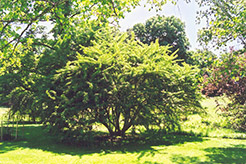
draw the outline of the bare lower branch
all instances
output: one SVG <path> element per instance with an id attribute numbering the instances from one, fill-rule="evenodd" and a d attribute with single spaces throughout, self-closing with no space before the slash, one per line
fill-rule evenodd
<path id="1" fill-rule="evenodd" d="M 15 41 L 17 41 L 14 47 L 13 52 L 14 52 L 16 48 L 19 43 L 21 38 L 31 25 L 41 17 L 47 13 L 49 11 L 55 7 L 69 0 L 62 0 L 64 1 L 59 1 L 53 4 L 52 2 L 53 7 L 48 7 L 44 9 L 42 13 L 38 15 L 34 18 L 27 19 L 7 20 L 0 20 L 0 22 L 4 22 L 8 24 L 9 24 L 16 21 L 24 22 L 25 21 L 29 22 L 25 29 L 23 30 L 19 36 L 10 41 L 5 45 L 1 48 L 0 49 L 1 50 L 2 50 Z M 47 2 L 49 2 L 48 0 Z"/>

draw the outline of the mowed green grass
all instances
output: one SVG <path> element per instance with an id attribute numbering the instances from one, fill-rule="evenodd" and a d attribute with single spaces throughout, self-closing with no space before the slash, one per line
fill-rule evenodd
<path id="1" fill-rule="evenodd" d="M 96 147 L 92 148 L 71 146 L 62 144 L 56 142 L 55 138 L 50 137 L 43 131 L 41 126 L 35 125 L 27 125 L 24 130 L 26 140 L 7 142 L 0 142 L 0 163 L 6 164 L 9 163 L 14 164 L 18 163 L 22 164 L 33 163 L 55 163 L 53 164 L 62 163 L 81 163 L 90 164 L 97 163 L 111 164 L 144 163 L 211 163 L 245 163 L 246 155 L 246 140 L 214 138 L 203 138 L 192 136 L 189 137 L 180 135 L 172 136 L 172 138 L 162 138 L 169 144 L 162 144 L 156 145 L 152 144 L 140 145 L 133 145 L 114 147 L 103 147 L 105 148 Z"/>
<path id="2" fill-rule="evenodd" d="M 30 164 L 53 164 L 61 163 L 68 164 L 115 164 L 160 164 L 177 163 L 181 164 L 186 163 L 246 163 L 246 139 L 235 139 L 221 138 L 217 132 L 211 137 L 212 132 L 217 130 L 214 128 L 210 128 L 208 137 L 191 136 L 178 134 L 172 135 L 164 135 L 161 142 L 156 143 L 154 137 L 152 138 L 153 142 L 151 143 L 140 145 L 132 144 L 123 146 L 95 147 L 87 147 L 61 144 L 57 142 L 55 138 L 48 135 L 40 125 L 25 125 L 24 130 L 21 125 L 19 129 L 21 140 L 8 142 L 0 142 L 0 163 L 7 164 Z M 199 119 L 197 115 L 192 116 L 198 120 L 188 120 L 186 127 L 194 126 L 192 122 L 201 123 L 204 118 L 206 121 L 210 122 L 207 128 L 217 120 L 210 120 L 208 116 Z M 205 105 L 212 105 L 206 110 L 213 112 L 212 100 L 206 100 Z M 235 133 L 234 131 L 228 131 L 228 135 Z M 203 129 L 197 126 L 197 131 L 202 130 Z M 218 115 L 211 114 L 218 119 Z M 220 132 L 226 130 L 222 128 Z"/>

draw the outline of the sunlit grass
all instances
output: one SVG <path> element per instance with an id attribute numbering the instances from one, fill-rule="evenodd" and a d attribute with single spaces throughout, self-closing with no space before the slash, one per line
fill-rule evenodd
<path id="1" fill-rule="evenodd" d="M 217 108 L 217 105 L 216 100 L 219 104 L 226 105 L 229 101 L 228 99 L 219 97 L 220 98 L 207 98 L 202 101 L 202 106 L 205 108 L 206 114 L 199 115 L 197 114 L 189 116 L 187 120 L 182 123 L 181 123 L 183 131 L 191 131 L 197 134 L 202 134 L 200 135 L 208 137 L 227 138 L 237 138 L 246 139 L 246 133 L 236 131 L 236 130 L 231 129 L 227 128 L 228 122 L 230 121 L 228 118 L 221 115 L 221 111 Z"/>
<path id="2" fill-rule="evenodd" d="M 179 142 L 182 136 L 172 136 L 169 144 L 161 144 L 156 146 L 151 144 L 139 145 L 132 145 L 116 147 L 78 147 L 61 144 L 56 142 L 55 138 L 47 136 L 47 134 L 42 130 L 41 126 L 36 126 L 30 125 L 26 127 L 25 134 L 26 139 L 24 140 L 9 142 L 4 142 L 0 143 L 0 163 L 8 164 L 9 163 L 13 164 L 17 163 L 22 164 L 41 163 L 58 164 L 56 163 L 73 164 L 80 163 L 91 164 L 95 163 L 96 164 L 120 164 L 137 163 L 141 164 L 148 163 L 223 163 L 243 163 L 246 156 L 246 140 L 227 139 L 209 138 L 204 138 L 194 137 L 183 139 L 183 142 Z"/>
<path id="3" fill-rule="evenodd" d="M 196 114 L 188 117 L 188 120 L 182 123 L 182 129 L 188 132 L 191 131 L 199 135 L 176 134 L 162 134 L 160 142 L 156 142 L 158 136 L 152 135 L 150 138 L 150 142 L 143 144 L 135 144 L 137 143 L 119 146 L 108 146 L 104 147 L 96 146 L 89 147 L 63 144 L 57 142 L 55 136 L 51 136 L 43 129 L 41 125 L 25 125 L 24 130 L 22 126 L 19 127 L 20 136 L 19 140 L 0 142 L 0 164 L 34 164 L 47 164 L 64 164 L 117 164 L 161 164 L 176 163 L 180 164 L 187 163 L 245 163 L 246 155 L 246 134 L 242 132 L 238 132 L 223 127 L 223 117 L 215 110 L 216 104 L 214 99 L 205 99 L 202 103 L 205 108 L 206 106 L 207 115 L 202 115 L 200 116 Z M 98 130 L 102 130 L 98 124 Z"/>

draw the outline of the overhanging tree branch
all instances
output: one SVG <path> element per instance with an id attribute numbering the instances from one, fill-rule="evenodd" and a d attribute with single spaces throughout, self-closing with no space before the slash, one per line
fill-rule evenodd
<path id="1" fill-rule="evenodd" d="M 29 22 L 25 29 L 23 30 L 19 36 L 15 38 L 10 41 L 5 45 L 1 48 L 0 49 L 1 50 L 2 50 L 11 44 L 15 41 L 17 41 L 15 45 L 14 44 L 13 52 L 13 54 L 15 50 L 19 43 L 21 38 L 24 34 L 29 28 L 32 24 L 40 18 L 51 10 L 59 5 L 68 1 L 69 0 L 62 0 L 64 1 L 59 1 L 55 3 L 52 3 L 52 7 L 48 7 L 44 9 L 42 13 L 38 15 L 34 18 L 26 19 L 19 19 L 13 20 L 15 19 L 9 20 L 0 20 L 0 22 L 4 22 L 8 24 L 13 23 L 17 21 L 18 22 L 25 22 L 23 21 Z M 50 1 L 45 1 L 48 2 Z"/>

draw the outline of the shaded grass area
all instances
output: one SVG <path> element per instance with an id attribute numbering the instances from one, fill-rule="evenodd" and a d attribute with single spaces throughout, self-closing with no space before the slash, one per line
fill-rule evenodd
<path id="1" fill-rule="evenodd" d="M 172 161 L 175 163 L 181 164 L 186 163 L 205 163 L 203 164 L 210 163 L 231 163 L 229 164 L 235 163 L 239 163 L 241 164 L 246 162 L 245 160 L 246 158 L 246 145 L 244 144 L 240 144 L 242 145 L 232 145 L 228 147 L 209 147 L 202 150 L 206 153 L 205 154 L 206 160 L 202 160 L 202 158 L 198 156 L 191 156 L 175 155 L 172 157 Z"/>
<path id="2" fill-rule="evenodd" d="M 201 137 L 186 133 L 182 133 L 164 134 L 151 131 L 149 133 L 145 133 L 144 136 L 147 139 L 136 140 L 136 142 L 128 142 L 125 139 L 125 143 L 119 144 L 105 145 L 89 145 L 91 146 L 86 145 L 82 145 L 75 146 L 77 145 L 71 145 L 58 142 L 57 141 L 55 136 L 52 136 L 45 132 L 41 125 L 26 125 L 24 128 L 24 138 L 20 138 L 17 140 L 7 142 L 3 142 L 0 146 L 0 153 L 5 150 L 10 150 L 17 147 L 28 148 L 41 149 L 45 151 L 51 151 L 55 153 L 64 153 L 68 154 L 73 155 L 77 154 L 76 150 L 85 150 L 90 153 L 92 152 L 95 153 L 102 151 L 106 152 L 117 151 L 122 151 L 120 152 L 129 151 L 140 151 L 143 149 L 148 149 L 152 146 L 165 145 L 173 145 L 182 144 L 186 142 L 202 142 L 203 140 Z"/>
<path id="3" fill-rule="evenodd" d="M 135 144 L 134 143 L 114 146 L 100 147 L 77 147 L 73 145 L 67 145 L 56 142 L 55 137 L 52 137 L 45 133 L 41 126 L 35 125 L 29 125 L 25 127 L 25 137 L 23 140 L 8 142 L 4 142 L 0 143 L 0 162 L 6 163 L 33 163 L 31 162 L 40 163 L 58 163 L 81 163 L 83 160 L 83 163 L 102 163 L 103 160 L 106 163 L 160 163 L 158 162 L 151 162 L 156 155 L 162 155 L 162 147 L 168 145 L 175 145 L 182 144 L 186 142 L 202 142 L 203 139 L 195 136 L 189 135 L 170 135 L 162 136 L 162 141 L 159 137 L 156 141 L 153 137 L 153 135 L 149 135 L 153 141 L 153 143 L 150 142 L 142 144 L 141 143 Z M 155 147 L 152 146 L 159 145 Z M 151 161 L 145 160 L 147 159 Z"/>
<path id="4" fill-rule="evenodd" d="M 163 135 L 159 134 L 159 137 L 155 135 L 145 134 L 149 136 L 149 141 L 142 144 L 140 143 L 134 143 L 114 146 L 100 147 L 83 147 L 58 143 L 55 138 L 48 135 L 46 133 L 42 128 L 42 126 L 36 125 L 29 125 L 25 127 L 25 138 L 16 141 L 6 142 L 0 142 L 0 163 L 69 163 L 114 163 L 120 164 L 125 163 L 153 164 L 166 163 L 241 163 L 245 162 L 246 156 L 246 140 L 225 139 L 209 138 L 202 138 L 198 136 L 186 134 L 169 134 Z"/>

